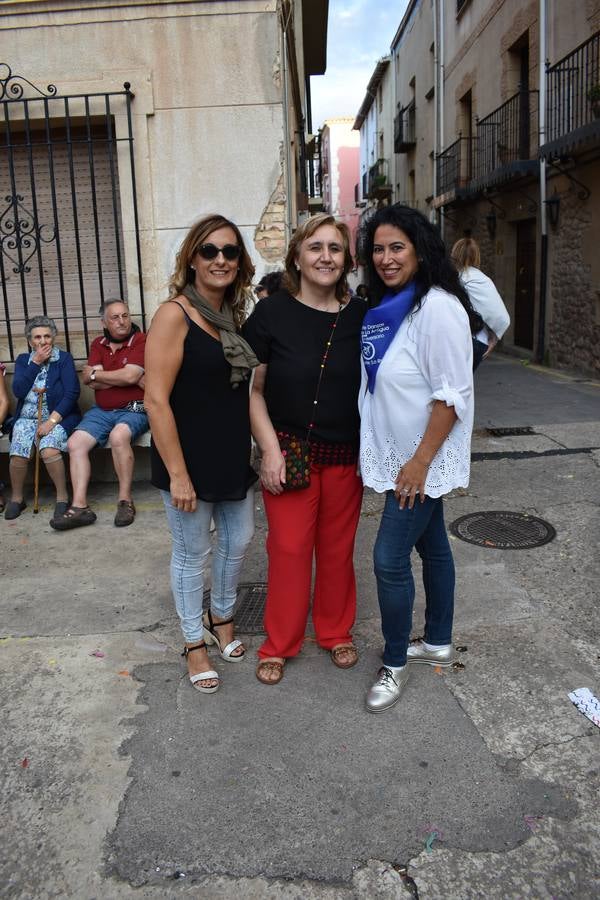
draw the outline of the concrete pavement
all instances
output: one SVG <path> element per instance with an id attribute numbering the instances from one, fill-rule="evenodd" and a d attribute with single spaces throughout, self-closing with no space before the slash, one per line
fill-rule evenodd
<path id="1" fill-rule="evenodd" d="M 527 551 L 481 548 L 453 538 L 458 580 L 454 643 L 468 648 L 459 657 L 466 668 L 442 672 L 416 666 L 401 702 L 378 717 L 364 711 L 364 694 L 378 668 L 381 645 L 371 554 L 383 498 L 366 494 L 357 543 L 359 666 L 338 671 L 310 637 L 278 687 L 266 688 L 254 679 L 253 658 L 261 636 L 247 635 L 250 659 L 236 667 L 214 658 L 224 682 L 219 694 L 201 698 L 188 685 L 168 582 L 169 541 L 159 496 L 148 484 L 136 484 L 137 521 L 130 529 L 114 529 L 114 486 L 96 484 L 90 501 L 100 514 L 95 526 L 63 535 L 49 529 L 50 495 L 37 518 L 28 510 L 12 524 L 1 520 L 0 647 L 2 766 L 0 896 L 14 898 L 319 898 L 590 898 L 597 895 L 598 804 L 600 732 L 568 701 L 567 692 L 585 685 L 600 697 L 598 550 L 600 483 L 600 385 L 494 355 L 479 369 L 471 486 L 447 499 L 447 522 L 474 510 L 512 510 L 541 516 L 557 529 L 555 541 Z M 264 518 L 257 494 L 257 532 L 241 580 L 265 581 Z M 530 425 L 535 434 L 492 438 L 484 428 Z M 414 633 L 422 631 L 423 597 L 418 585 Z"/>

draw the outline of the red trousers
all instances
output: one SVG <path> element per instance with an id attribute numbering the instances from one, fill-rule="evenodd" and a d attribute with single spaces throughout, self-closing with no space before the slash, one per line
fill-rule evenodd
<path id="1" fill-rule="evenodd" d="M 275 495 L 262 491 L 268 524 L 267 548 L 268 560 L 268 586 L 265 611 L 265 629 L 268 636 L 258 651 L 259 657 L 292 657 L 298 654 L 303 643 L 310 604 L 313 556 L 316 564 L 312 611 L 313 622 L 318 644 L 327 649 L 352 640 L 351 633 L 355 618 L 356 604 L 356 590 L 353 556 L 355 536 L 360 514 L 363 486 L 354 466 L 324 466 L 312 464 L 309 488 Z"/>

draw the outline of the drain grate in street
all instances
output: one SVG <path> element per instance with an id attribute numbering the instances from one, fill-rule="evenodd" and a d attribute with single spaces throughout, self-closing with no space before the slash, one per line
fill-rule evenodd
<path id="1" fill-rule="evenodd" d="M 238 591 L 235 614 L 236 632 L 248 634 L 260 634 L 264 633 L 263 619 L 267 588 L 266 583 L 243 583 L 238 585 Z M 205 590 L 203 597 L 203 608 L 208 610 L 210 603 L 210 590 Z"/>
<path id="2" fill-rule="evenodd" d="M 449 525 L 450 531 L 457 537 L 467 542 L 480 546 L 498 549 L 527 549 L 544 545 L 556 537 L 556 531 L 551 524 L 537 517 L 510 511 L 487 511 L 468 514 L 457 519 Z"/>
<path id="3" fill-rule="evenodd" d="M 484 429 L 489 435 L 497 437 L 531 435 L 535 434 L 532 426 L 523 426 L 519 427 L 492 427 Z"/>

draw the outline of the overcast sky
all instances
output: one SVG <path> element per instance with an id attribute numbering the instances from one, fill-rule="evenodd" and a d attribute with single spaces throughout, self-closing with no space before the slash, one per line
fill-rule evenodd
<path id="1" fill-rule="evenodd" d="M 340 116 L 356 116 L 365 95 L 367 85 L 378 59 L 389 53 L 389 48 L 406 8 L 408 0 L 329 0 L 327 67 L 325 75 L 311 77 L 311 85 L 313 117 L 312 122 L 314 133 L 322 126 L 325 119 Z"/>

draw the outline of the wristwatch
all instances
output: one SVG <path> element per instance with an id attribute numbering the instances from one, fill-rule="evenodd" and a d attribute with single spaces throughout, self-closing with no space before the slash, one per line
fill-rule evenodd
<path id="1" fill-rule="evenodd" d="M 92 382 L 96 380 L 96 375 L 95 368 L 92 368 L 90 375 L 90 382 Z"/>

